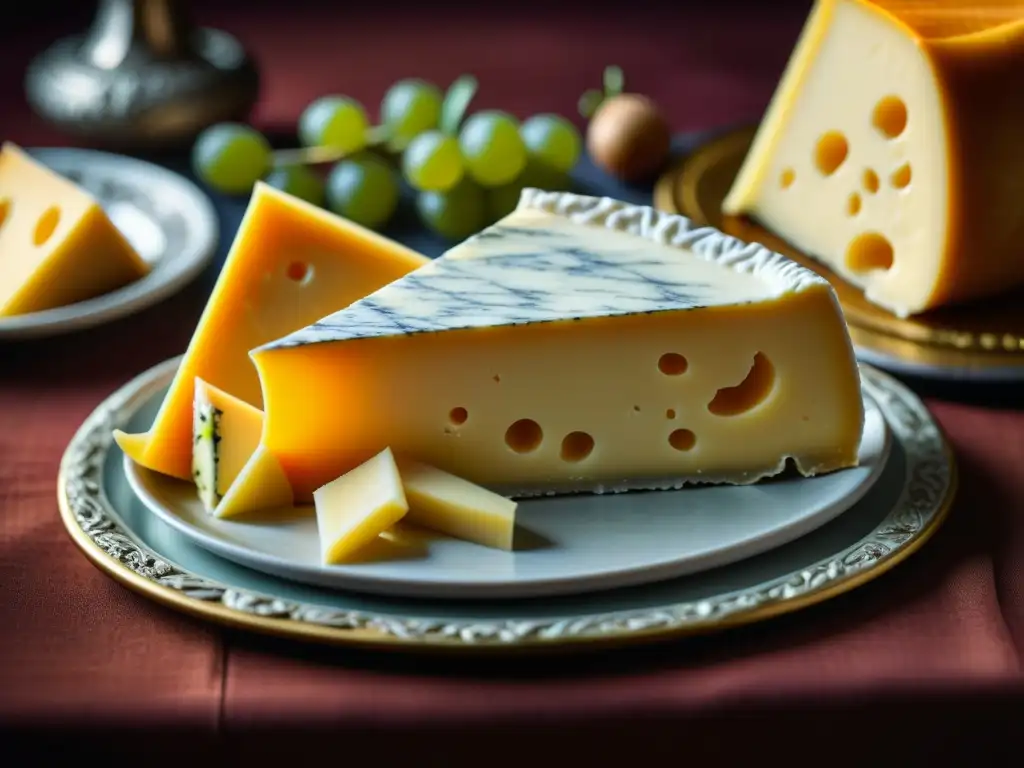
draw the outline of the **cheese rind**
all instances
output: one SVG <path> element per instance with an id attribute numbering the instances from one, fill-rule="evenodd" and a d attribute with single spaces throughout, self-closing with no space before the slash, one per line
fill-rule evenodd
<path id="1" fill-rule="evenodd" d="M 0 317 L 18 315 L 50 309 L 89 299 L 122 287 L 147 275 L 151 269 L 110 220 L 98 202 L 86 191 L 37 162 L 12 143 L 6 141 L 0 150 Z"/>
<path id="2" fill-rule="evenodd" d="M 788 456 L 807 475 L 855 465 L 863 422 L 859 379 L 850 341 L 832 289 L 823 279 L 779 255 L 670 215 L 612 200 L 526 190 L 517 211 L 444 256 L 332 316 L 252 352 L 263 386 L 267 420 L 261 443 L 279 458 L 299 498 L 386 447 L 505 495 L 675 487 L 693 481 L 752 482 L 782 470 Z"/>
<path id="3" fill-rule="evenodd" d="M 440 469 L 405 457 L 398 457 L 398 468 L 409 509 L 404 521 L 438 532 L 485 546 L 508 551 L 512 551 L 514 538 L 516 502 Z"/>
<path id="4" fill-rule="evenodd" d="M 409 508 L 393 453 L 386 448 L 378 454 L 352 470 L 317 489 L 313 495 L 316 512 L 323 564 L 336 564 L 344 562 L 404 517 Z"/>
<path id="5" fill-rule="evenodd" d="M 259 447 L 264 415 L 259 409 L 197 378 L 194 383 L 195 394 L 193 416 L 193 475 L 199 496 L 208 512 L 220 518 L 234 517 L 265 509 L 289 506 L 293 501 L 292 489 L 275 457 Z"/>
<path id="6" fill-rule="evenodd" d="M 260 182 L 256 186 L 227 259 L 178 370 L 150 430 L 142 436 L 131 436 L 117 430 L 114 435 L 120 447 L 138 464 L 167 475 L 188 479 L 191 475 L 191 459 L 193 382 L 197 377 L 254 406 L 262 407 L 260 384 L 247 354 L 251 349 L 297 329 L 340 308 L 426 263 L 428 259 L 397 243 Z"/>
<path id="7" fill-rule="evenodd" d="M 1019 258 L 1024 229 L 1018 202 L 1024 192 L 1024 101 L 1010 97 L 1024 77 L 1024 4 L 959 0 L 924 4 L 905 0 L 817 0 L 740 172 L 723 203 L 727 230 L 740 231 L 729 217 L 748 216 L 863 290 L 867 299 L 903 317 L 947 304 L 996 294 L 1024 283 L 1024 259 Z"/>

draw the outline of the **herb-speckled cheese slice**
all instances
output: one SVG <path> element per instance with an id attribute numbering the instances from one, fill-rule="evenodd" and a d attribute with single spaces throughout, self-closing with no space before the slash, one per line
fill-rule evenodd
<path id="1" fill-rule="evenodd" d="M 192 471 L 198 494 L 207 511 L 218 517 L 233 517 L 260 510 L 289 506 L 293 503 L 292 489 L 276 458 L 259 445 L 263 423 L 263 413 L 249 404 L 197 378 L 194 385 Z"/>
<path id="2" fill-rule="evenodd" d="M 675 216 L 609 199 L 527 189 L 515 212 L 432 262 L 319 322 L 253 351 L 264 394 L 267 421 L 261 444 L 280 460 L 299 498 L 387 448 L 506 495 L 676 487 L 694 481 L 748 483 L 781 471 L 790 457 L 805 476 L 855 465 L 863 423 L 859 378 L 846 328 L 832 289 L 823 279 L 782 256 Z"/>

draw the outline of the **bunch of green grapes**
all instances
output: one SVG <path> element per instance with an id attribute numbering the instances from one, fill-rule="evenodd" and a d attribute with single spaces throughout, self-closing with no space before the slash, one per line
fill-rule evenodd
<path id="1" fill-rule="evenodd" d="M 416 208 L 424 225 L 447 239 L 458 240 L 473 234 L 514 209 L 522 189 L 529 186 L 552 190 L 568 188 L 568 174 L 580 156 L 581 138 L 572 123 L 554 114 L 537 115 L 520 124 L 504 111 L 481 111 L 461 120 L 476 90 L 476 80 L 466 75 L 455 82 L 445 95 L 434 85 L 418 79 L 400 80 L 387 91 L 380 108 L 380 125 L 372 126 L 363 105 L 345 96 L 324 96 L 308 106 L 299 118 L 298 133 L 303 149 L 273 152 L 265 137 L 251 126 L 234 123 L 216 125 L 201 133 L 193 149 L 193 166 L 197 176 L 213 189 L 229 194 L 246 194 L 258 179 L 367 227 L 381 230 L 393 216 L 399 203 L 401 176 L 416 193 Z M 310 166 L 330 163 L 326 173 L 319 173 Z"/>
<path id="2" fill-rule="evenodd" d="M 575 165 L 580 153 L 581 139 L 575 127 L 567 119 L 551 114 L 537 115 L 520 124 L 506 112 L 487 110 L 473 114 L 461 125 L 427 131 L 415 137 L 405 150 L 402 161 L 403 174 L 407 182 L 417 193 L 417 208 L 421 219 L 426 226 L 450 240 L 465 238 L 511 212 L 517 204 L 522 189 L 529 186 L 552 190 L 567 189 L 569 172 Z"/>

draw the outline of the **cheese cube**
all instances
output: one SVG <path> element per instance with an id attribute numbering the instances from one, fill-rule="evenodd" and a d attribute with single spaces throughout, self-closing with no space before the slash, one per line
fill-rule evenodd
<path id="1" fill-rule="evenodd" d="M 396 462 L 390 449 L 386 448 L 371 459 L 315 491 L 314 498 L 323 564 L 341 563 L 367 545 L 405 516 L 408 507 Z"/>
<path id="2" fill-rule="evenodd" d="M 194 383 L 195 397 L 194 405 L 193 474 L 200 498 L 208 511 L 221 518 L 240 516 L 251 511 L 288 506 L 293 502 L 292 489 L 276 458 L 259 446 L 263 423 L 263 413 L 253 406 L 197 378 Z"/>
<path id="3" fill-rule="evenodd" d="M 362 297 L 427 262 L 427 258 L 395 242 L 260 182 L 254 192 L 217 282 L 174 379 L 149 432 L 131 435 L 117 430 L 114 435 L 121 449 L 139 464 L 157 472 L 185 479 L 191 478 L 193 383 L 197 377 L 256 407 L 262 407 L 261 387 L 248 355 L 249 350 L 299 328 Z"/>
<path id="4" fill-rule="evenodd" d="M 790 457 L 805 476 L 856 465 L 864 415 L 858 370 L 835 294 L 825 280 L 784 257 L 669 215 L 608 199 L 525 190 L 517 211 L 443 256 L 331 316 L 252 352 L 264 391 L 266 421 L 261 443 L 280 460 L 300 501 L 314 489 L 387 447 L 504 495 L 678 487 L 690 481 L 749 483 L 781 471 Z"/>
<path id="5" fill-rule="evenodd" d="M 1020 201 L 1024 184 L 1024 100 L 1015 97 L 1024 78 L 1024 4 L 977 0 L 920 3 L 907 0 L 817 0 L 743 165 L 722 207 L 726 215 L 747 215 L 864 291 L 868 300 L 903 317 L 946 304 L 991 295 L 1024 284 L 1024 260 L 1020 253 L 1024 224 Z"/>
<path id="6" fill-rule="evenodd" d="M 516 502 L 437 468 L 402 456 L 397 463 L 409 509 L 404 521 L 458 538 L 485 546 L 509 551 L 513 548 Z"/>
<path id="7" fill-rule="evenodd" d="M 18 315 L 60 307 L 113 291 L 148 274 L 150 268 L 110 220 L 98 202 L 84 190 L 34 160 L 9 141 L 0 149 L 0 317 Z"/>

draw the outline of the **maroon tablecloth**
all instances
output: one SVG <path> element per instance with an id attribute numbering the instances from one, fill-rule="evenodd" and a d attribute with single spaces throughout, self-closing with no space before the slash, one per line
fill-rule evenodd
<path id="1" fill-rule="evenodd" d="M 663 758 L 679 765 L 695 758 L 785 758 L 802 762 L 889 764 L 890 759 L 987 759 L 1010 747 L 1022 704 L 1021 645 L 1024 640 L 1024 411 L 1014 389 L 918 385 L 955 446 L 962 472 L 962 491 L 949 523 L 923 551 L 887 576 L 828 604 L 759 626 L 666 646 L 571 658 L 479 661 L 392 657 L 305 646 L 222 630 L 155 606 L 97 572 L 71 544 L 58 519 L 54 485 L 60 455 L 76 428 L 98 402 L 137 372 L 183 350 L 205 298 L 197 286 L 132 319 L 71 337 L 0 347 L 0 726 L 42 730 L 31 744 L 38 754 L 59 746 L 66 754 L 151 763 L 163 758 L 212 755 L 226 743 L 228 759 L 276 754 L 295 761 L 321 755 L 336 762 L 359 755 L 445 766 L 463 762 L 589 765 Z M 315 10 L 296 3 L 224 8 L 193 4 L 201 21 L 233 30 L 256 52 L 266 76 L 257 116 L 262 125 L 290 125 L 306 102 L 328 91 L 345 92 L 373 105 L 394 79 L 415 74 L 444 83 L 469 70 L 481 81 L 478 105 L 504 108 L 521 116 L 538 111 L 572 112 L 579 92 L 598 81 L 604 64 L 622 65 L 630 87 L 658 99 L 679 131 L 753 118 L 763 109 L 799 30 L 806 3 L 679 3 L 658 11 L 646 3 L 569 4 L 557 12 L 520 4 L 453 11 L 391 7 Z M 28 56 L 61 29 L 7 29 L 0 51 L 0 135 L 30 146 L 62 142 L 24 109 L 19 82 Z"/>

